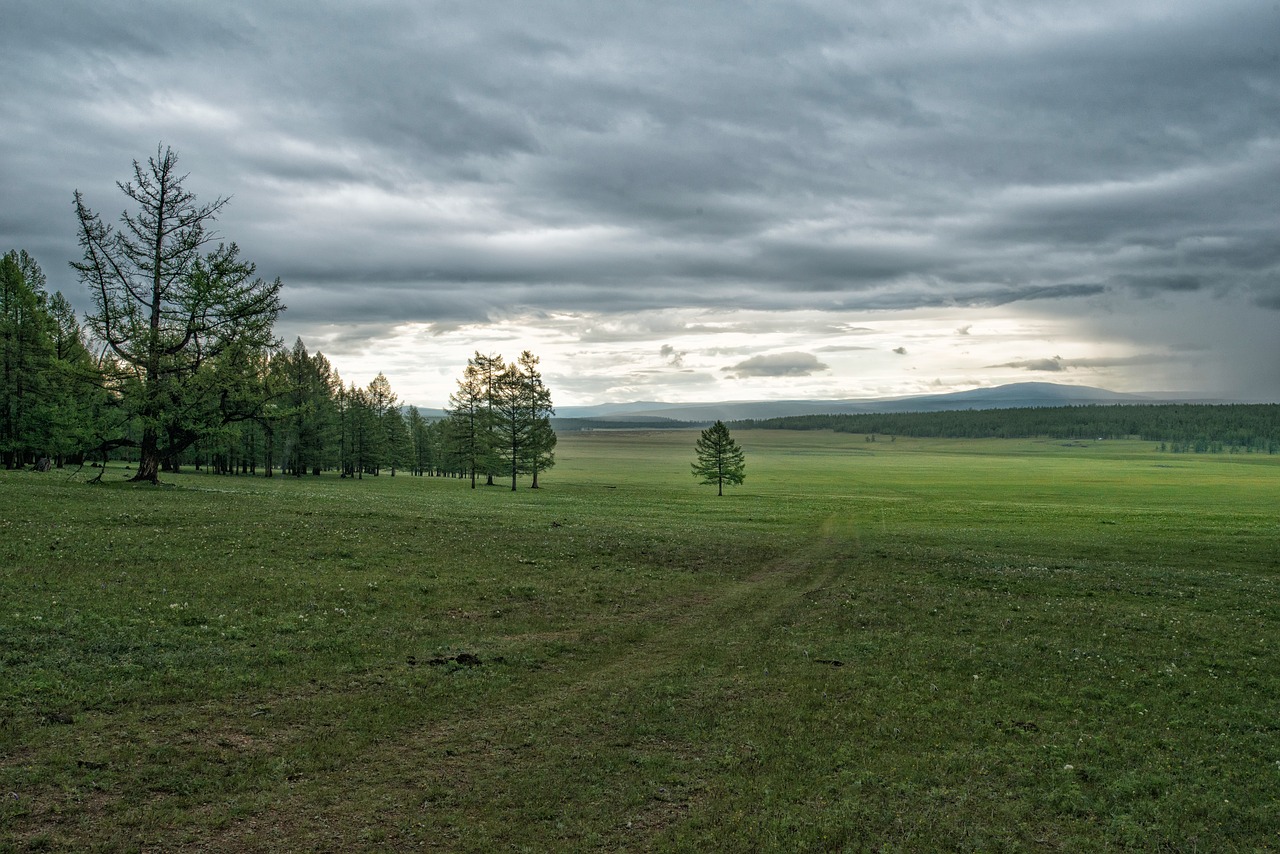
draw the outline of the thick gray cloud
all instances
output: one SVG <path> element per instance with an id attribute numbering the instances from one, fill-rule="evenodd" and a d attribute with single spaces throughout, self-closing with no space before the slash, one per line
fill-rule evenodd
<path id="1" fill-rule="evenodd" d="M 799 352 L 757 355 L 732 366 L 721 369 L 731 376 L 740 378 L 747 377 L 801 377 L 828 370 L 828 365 L 821 362 L 812 354 Z"/>
<path id="2" fill-rule="evenodd" d="M 1176 359 L 1176 354 L 1139 354 L 1130 356 L 1081 358 L 1066 359 L 1057 355 L 1050 358 L 1042 358 L 1018 360 L 998 365 L 988 366 L 995 368 L 1005 367 L 1037 372 L 1057 373 L 1084 368 L 1107 368 L 1121 366 L 1141 366 L 1166 364 Z M 1188 348 L 1170 348 L 1175 350 Z"/>
<path id="3" fill-rule="evenodd" d="M 769 4 L 539 3 L 449 3 L 239 2 L 196 4 L 63 0 L 9 5 L 0 35 L 7 121 L 0 135 L 0 249 L 25 248 L 42 261 L 51 282 L 86 307 L 66 262 L 78 256 L 70 197 L 74 188 L 108 218 L 124 204 L 113 183 L 162 142 L 178 150 L 200 197 L 233 196 L 219 226 L 267 276 L 285 280 L 286 329 L 304 334 L 321 324 L 350 323 L 349 334 L 394 323 L 477 324 L 523 312 L 535 317 L 574 312 L 602 317 L 580 340 L 609 338 L 620 312 L 655 321 L 667 309 L 852 312 L 1010 307 L 1074 320 L 1082 339 L 1158 353 L 1193 343 L 1239 389 L 1280 399 L 1280 345 L 1274 335 L 1242 343 L 1239 323 L 1194 324 L 1192 312 L 1217 311 L 1225 317 L 1280 311 L 1280 210 L 1280 7 L 1265 2 L 1172 0 L 1026 2 L 1022 0 Z M 674 371 L 684 362 L 683 347 L 671 342 L 662 360 Z M 652 353 L 672 333 L 654 327 Z"/>

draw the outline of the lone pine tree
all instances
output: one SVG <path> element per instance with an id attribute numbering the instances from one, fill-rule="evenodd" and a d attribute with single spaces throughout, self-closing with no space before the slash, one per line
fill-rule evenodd
<path id="1" fill-rule="evenodd" d="M 742 450 L 732 438 L 727 427 L 719 419 L 715 424 L 703 431 L 695 446 L 697 459 L 692 465 L 693 476 L 700 478 L 700 483 L 708 485 L 713 484 L 718 486 L 718 495 L 723 496 L 723 484 L 738 485 L 745 480 L 745 458 Z"/>

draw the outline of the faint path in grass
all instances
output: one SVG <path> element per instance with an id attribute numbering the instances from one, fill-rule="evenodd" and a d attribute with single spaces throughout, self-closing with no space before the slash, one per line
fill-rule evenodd
<path id="1" fill-rule="evenodd" d="M 740 580 L 727 580 L 698 595 L 662 598 L 615 618 L 561 633 L 496 637 L 490 646 L 508 662 L 519 658 L 522 643 L 561 645 L 562 653 L 533 670 L 503 663 L 431 673 L 439 681 L 482 679 L 485 672 L 497 672 L 505 683 L 485 704 L 460 704 L 437 715 L 422 706 L 366 749 L 331 770 L 289 781 L 264 809 L 227 827 L 216 840 L 205 840 L 198 850 L 266 850 L 283 835 L 305 848 L 436 846 L 456 850 L 492 850 L 512 843 L 557 850 L 606 849 L 644 850 L 661 845 L 662 835 L 702 802 L 708 783 L 728 763 L 750 761 L 725 741 L 724 712 L 742 699 L 744 669 L 754 668 L 752 651 L 789 621 L 808 593 L 830 584 L 843 570 L 857 541 L 851 521 L 833 517 L 803 554 L 794 554 Z M 372 802 L 359 796 L 360 792 L 377 793 Z"/>

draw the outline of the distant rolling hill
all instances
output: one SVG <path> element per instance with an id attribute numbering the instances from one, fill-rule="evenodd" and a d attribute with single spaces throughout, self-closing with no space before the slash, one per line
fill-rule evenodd
<path id="1" fill-rule="evenodd" d="M 654 429 L 688 426 L 716 421 L 759 420 L 791 416 L 834 414 L 865 414 L 1097 405 L 1180 403 L 1228 403 L 1232 401 L 1174 393 L 1119 393 L 1095 387 L 1038 382 L 1026 382 L 943 394 L 848 400 L 799 399 L 795 400 L 676 403 L 649 401 L 558 407 L 555 424 L 563 429 Z M 420 413 L 426 418 L 440 418 L 446 416 L 445 410 L 419 406 Z"/>
<path id="2" fill-rule="evenodd" d="M 944 394 L 871 399 L 827 400 L 734 401 L 673 404 L 653 402 L 560 407 L 557 412 L 559 418 L 574 421 L 626 422 L 640 427 L 644 421 L 652 421 L 652 426 L 674 426 L 669 422 L 707 422 L 718 420 L 766 419 L 799 415 L 922 412 L 981 409 L 1026 408 L 1083 405 L 1150 404 L 1172 402 L 1221 402 L 1176 395 L 1118 393 L 1094 387 L 1037 382 L 1025 382 Z"/>

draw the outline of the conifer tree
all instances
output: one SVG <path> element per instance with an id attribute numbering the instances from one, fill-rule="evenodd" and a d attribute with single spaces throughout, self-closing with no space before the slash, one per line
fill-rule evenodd
<path id="1" fill-rule="evenodd" d="M 349 457 L 348 464 L 350 475 L 362 480 L 366 472 L 373 473 L 373 465 L 382 427 L 375 415 L 366 389 L 356 387 L 352 382 L 346 392 L 347 412 L 349 435 Z"/>
<path id="2" fill-rule="evenodd" d="M 495 455 L 509 474 L 512 492 L 517 489 L 517 476 L 521 471 L 522 454 L 529 431 L 529 424 L 524 411 L 521 377 L 517 366 L 511 363 L 499 376 L 493 387 L 493 430 L 495 438 Z"/>
<path id="3" fill-rule="evenodd" d="M 116 231 L 86 206 L 78 190 L 74 196 L 84 260 L 73 263 L 95 304 L 87 320 L 95 336 L 109 349 L 118 368 L 117 386 L 129 399 L 127 408 L 140 430 L 140 463 L 134 480 L 156 482 L 163 461 L 172 459 L 206 432 L 229 423 L 219 408 L 193 405 L 191 395 L 211 392 L 202 371 L 234 347 L 273 348 L 272 326 L 283 306 L 279 300 L 280 281 L 268 282 L 255 277 L 255 265 L 241 260 L 235 243 L 209 248 L 216 236 L 208 229 L 226 202 L 222 197 L 203 205 L 182 185 L 186 177 L 177 170 L 178 156 L 169 148 L 159 148 L 145 165 L 134 162 L 134 180 L 116 185 L 137 206 L 135 212 L 123 212 Z M 192 420 L 197 413 L 213 421 Z"/>
<path id="4" fill-rule="evenodd" d="M 103 375 L 91 353 L 84 333 L 70 304 L 61 292 L 55 292 L 49 300 L 48 311 L 52 321 L 53 341 L 53 366 L 47 381 L 48 396 L 45 403 L 48 428 L 44 453 L 51 455 L 55 464 L 61 466 L 68 461 L 83 463 L 86 454 L 105 440 L 108 433 L 114 431 L 118 421 L 118 414 L 112 405 L 112 398 L 104 383 Z"/>
<path id="5" fill-rule="evenodd" d="M 114 422 L 108 414 L 109 394 L 72 307 L 61 293 L 47 294 L 45 275 L 33 258 L 24 251 L 12 251 L 0 256 L 0 460 L 10 469 L 45 457 L 60 467 L 66 460 L 83 461 L 86 452 L 102 443 L 101 431 Z"/>
<path id="6" fill-rule="evenodd" d="M 406 423 L 411 445 L 412 474 L 422 476 L 435 468 L 434 451 L 431 424 L 427 419 L 423 417 L 416 406 L 409 406 Z"/>
<path id="7" fill-rule="evenodd" d="M 715 484 L 718 488 L 718 495 L 723 496 L 723 484 L 738 485 L 745 480 L 745 458 L 741 449 L 731 437 L 728 428 L 718 419 L 713 425 L 702 432 L 695 446 L 697 458 L 692 465 L 692 473 L 705 485 Z"/>
<path id="8" fill-rule="evenodd" d="M 414 461 L 414 447 L 411 432 L 399 407 L 393 406 L 383 416 L 383 426 L 387 444 L 385 460 L 393 478 L 399 469 L 412 468 Z"/>
<path id="9" fill-rule="evenodd" d="M 448 433 L 453 445 L 451 450 L 463 473 L 469 475 L 472 489 L 476 488 L 477 472 L 490 456 L 490 441 L 486 395 L 482 372 L 473 360 L 469 360 L 456 390 L 450 397 L 448 415 Z"/>
<path id="10" fill-rule="evenodd" d="M 0 260 L 0 449 L 6 469 L 25 465 L 38 442 L 41 403 L 45 391 L 43 387 L 54 358 L 53 324 L 48 312 L 43 273 L 25 251 L 6 253 Z"/>
<path id="11" fill-rule="evenodd" d="M 538 474 L 554 465 L 554 449 L 557 442 L 557 437 L 550 423 L 550 416 L 555 414 L 550 391 L 543 382 L 541 374 L 538 370 L 539 359 L 527 350 L 521 353 L 518 365 L 521 405 L 528 423 L 523 452 L 522 469 L 532 475 L 531 489 L 539 489 Z"/>
<path id="12" fill-rule="evenodd" d="M 502 387 L 505 369 L 502 356 L 498 354 L 481 354 L 478 350 L 470 361 L 474 367 L 480 383 L 484 401 L 483 416 L 479 423 L 485 440 L 483 443 L 484 451 L 481 458 L 481 464 L 486 476 L 486 486 L 493 486 L 495 475 L 503 465 L 501 450 L 504 444 L 497 434 L 498 430 L 499 409 L 504 391 Z"/>
<path id="13" fill-rule="evenodd" d="M 370 473 L 377 475 L 384 466 L 394 470 L 393 455 L 393 443 L 399 439 L 393 435 L 397 432 L 397 424 L 402 429 L 403 423 L 396 408 L 398 397 L 392 390 L 388 379 L 381 372 L 366 386 L 364 399 L 369 407 L 372 422 L 375 426 L 368 438 L 368 461 Z"/>
<path id="14" fill-rule="evenodd" d="M 509 364 L 500 376 L 497 388 L 494 428 L 497 439 L 496 448 L 506 471 L 510 473 L 512 490 L 517 489 L 517 475 L 533 474 L 532 488 L 538 488 L 537 473 L 553 465 L 554 459 L 552 452 L 556 437 L 550 426 L 549 416 L 553 413 L 549 391 L 546 387 L 537 368 L 539 358 L 525 350 L 517 363 Z"/>

